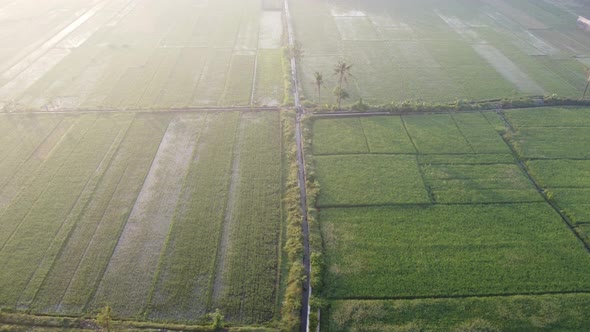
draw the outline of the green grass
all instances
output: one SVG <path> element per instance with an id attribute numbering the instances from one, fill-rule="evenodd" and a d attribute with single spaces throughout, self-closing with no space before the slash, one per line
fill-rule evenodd
<path id="1" fill-rule="evenodd" d="M 192 105 L 192 99 L 206 64 L 207 58 L 211 56 L 211 51 L 206 49 L 198 48 L 185 48 L 179 53 L 177 58 L 173 67 L 163 67 L 170 71 L 166 81 L 157 93 L 158 99 L 156 104 L 161 107 L 184 107 Z"/>
<path id="2" fill-rule="evenodd" d="M 215 272 L 215 259 L 227 201 L 234 142 L 239 118 L 238 112 L 208 116 L 205 130 L 197 149 L 197 157 L 190 167 L 181 196 L 181 204 L 177 205 L 174 219 L 165 248 L 160 259 L 159 266 L 149 306 L 149 317 L 156 319 L 163 319 L 170 317 L 180 320 L 189 320 L 195 317 L 200 317 L 210 309 L 208 305 L 212 290 L 211 285 Z"/>
<path id="3" fill-rule="evenodd" d="M 440 115 L 424 116 L 417 115 L 411 116 L 404 116 L 403 119 L 408 132 L 420 154 L 464 154 L 475 153 L 473 148 L 458 127 L 452 116 L 448 114 L 438 114 Z"/>
<path id="4" fill-rule="evenodd" d="M 512 164 L 516 161 L 512 154 L 460 154 L 458 155 L 419 155 L 418 160 L 421 165 L 484 165 L 507 164 Z"/>
<path id="5" fill-rule="evenodd" d="M 407 153 L 412 154 L 416 152 L 404 128 L 400 117 L 370 117 L 366 118 L 361 118 L 360 120 L 363 131 L 365 134 L 370 153 Z"/>
<path id="6" fill-rule="evenodd" d="M 0 261 L 4 267 L 0 273 L 0 284 L 2 289 L 1 304 L 15 304 L 20 294 L 26 288 L 26 283 L 37 268 L 51 245 L 53 239 L 60 230 L 67 231 L 67 227 L 73 227 L 72 223 L 64 223 L 79 201 L 82 191 L 92 183 L 97 184 L 92 179 L 107 153 L 119 131 L 119 127 L 107 116 L 97 118 L 60 168 L 42 190 L 35 202 L 30 206 L 25 216 L 18 221 L 18 227 L 9 234 L 9 238 L 4 241 L 0 254 Z M 15 275 L 19 276 L 18 280 L 13 279 Z M 18 251 L 18 255 L 13 254 Z"/>
<path id="7" fill-rule="evenodd" d="M 26 287 L 17 302 L 17 306 L 21 306 L 30 307 L 38 291 L 54 264 L 57 257 L 63 249 L 63 244 L 68 241 L 72 234 L 74 225 L 78 226 L 78 222 L 82 214 L 96 193 L 99 184 L 103 179 L 122 141 L 127 133 L 133 119 L 133 115 L 124 115 L 112 118 L 113 126 L 119 128 L 118 132 L 98 168 L 81 193 L 80 196 L 57 233 L 39 265 L 29 280 Z"/>
<path id="8" fill-rule="evenodd" d="M 531 169 L 531 174 L 535 177 L 542 187 L 559 188 L 586 188 L 590 187 L 590 160 L 536 160 L 527 162 L 527 166 Z"/>
<path id="9" fill-rule="evenodd" d="M 223 95 L 220 104 L 224 105 L 241 106 L 250 105 L 253 86 L 252 87 L 254 73 L 255 55 L 241 55 L 233 54 L 227 77 L 224 94 Z"/>
<path id="10" fill-rule="evenodd" d="M 331 298 L 372 298 L 495 294 L 589 290 L 590 284 L 585 277 L 590 268 L 590 257 L 556 213 L 546 204 L 527 204 L 450 206 L 335 209 L 322 210 L 320 214 L 328 264 L 326 283 L 329 287 L 325 295 Z"/>
<path id="11" fill-rule="evenodd" d="M 506 117 L 513 126 L 519 129 L 529 127 L 581 127 L 590 126 L 590 110 L 585 108 L 539 108 L 535 109 L 518 110 L 518 109 L 505 111 Z"/>
<path id="12" fill-rule="evenodd" d="M 475 152 L 479 154 L 498 153 L 511 153 L 509 148 L 497 132 L 482 114 L 477 112 L 473 113 L 453 114 L 452 117 L 460 131 L 465 137 Z"/>
<path id="13" fill-rule="evenodd" d="M 167 233 L 171 225 L 176 205 L 179 204 L 179 199 L 187 172 L 196 150 L 196 146 L 204 124 L 204 117 L 195 114 L 162 119 L 168 124 L 166 132 L 162 139 L 140 193 L 127 220 L 123 231 L 95 294 L 94 303 L 110 303 L 114 310 L 124 317 L 134 317 L 141 313 L 146 304 L 157 268 L 159 254 L 163 249 Z"/>
<path id="14" fill-rule="evenodd" d="M 281 104 L 284 99 L 284 82 L 283 80 L 284 74 L 281 69 L 282 67 L 282 49 L 266 49 L 264 50 L 260 50 L 258 54 L 256 78 L 254 100 L 254 104 L 261 105 L 275 106 Z"/>
<path id="15" fill-rule="evenodd" d="M 575 223 L 584 222 L 590 222 L 590 204 L 588 203 L 590 198 L 590 188 L 547 188 L 546 190 L 549 194 L 565 212 Z"/>
<path id="16" fill-rule="evenodd" d="M 584 309 L 590 304 L 590 296 L 586 294 L 567 295 L 518 296 L 504 297 L 453 299 L 390 300 L 347 300 L 331 301 L 328 326 L 321 326 L 326 331 L 417 331 L 424 330 L 467 331 L 535 331 L 545 330 L 558 331 L 582 331 L 590 324 Z"/>
<path id="17" fill-rule="evenodd" d="M 516 164 L 464 165 L 430 165 L 422 167 L 426 184 L 430 187 L 436 202 L 441 203 L 500 203 L 542 201 L 543 199 L 536 191 L 532 184 Z"/>
<path id="18" fill-rule="evenodd" d="M 58 312 L 72 314 L 81 312 L 91 298 L 116 245 L 120 234 L 142 185 L 166 128 L 166 118 L 150 115 L 137 115 L 131 124 L 108 168 L 93 194 L 92 200 L 88 203 L 58 255 L 35 297 L 31 307 L 36 312 Z"/>
<path id="19" fill-rule="evenodd" d="M 398 155 L 394 156 L 366 155 L 356 155 L 354 156 L 318 156 L 314 158 L 315 167 L 317 171 L 317 175 L 320 180 L 321 190 L 318 200 L 318 206 L 375 205 L 384 204 L 430 203 L 430 201 L 419 170 L 415 156 Z"/>
<path id="20" fill-rule="evenodd" d="M 314 155 L 335 154 L 368 153 L 369 149 L 360 120 L 357 118 L 343 118 L 345 119 L 315 120 L 313 126 L 313 151 Z"/>
<path id="21" fill-rule="evenodd" d="M 232 208 L 232 223 L 228 230 L 229 234 L 227 248 L 219 248 L 226 251 L 222 275 L 218 275 L 222 283 L 220 298 L 214 301 L 212 309 L 219 306 L 229 320 L 244 323 L 258 323 L 271 320 L 275 315 L 279 276 L 281 201 L 281 133 L 278 113 L 242 114 L 241 124 L 242 128 L 237 148 L 239 164 L 237 178 L 236 199 Z"/>
<path id="22" fill-rule="evenodd" d="M 535 158 L 548 159 L 561 158 L 565 159 L 572 158 L 590 158 L 590 153 L 585 145 L 578 143 L 590 141 L 590 131 L 585 127 L 561 127 L 557 128 L 541 127 L 524 127 L 516 131 L 510 138 L 519 155 L 524 158 Z"/>

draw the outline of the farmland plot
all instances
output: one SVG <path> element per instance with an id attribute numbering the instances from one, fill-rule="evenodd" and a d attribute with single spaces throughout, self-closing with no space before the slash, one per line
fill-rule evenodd
<path id="1" fill-rule="evenodd" d="M 577 95 L 584 86 L 583 66 L 571 56 L 586 58 L 589 50 L 586 46 L 590 37 L 576 28 L 577 8 L 573 11 L 555 1 L 482 1 L 457 0 L 441 2 L 426 0 L 412 1 L 352 1 L 342 2 L 327 0 L 322 1 L 304 0 L 291 3 L 296 37 L 306 50 L 306 57 L 302 60 L 301 81 L 305 98 L 316 101 L 312 75 L 316 71 L 323 72 L 326 79 L 326 92 L 330 92 L 335 85 L 331 76 L 333 67 L 340 58 L 353 64 L 353 79 L 347 89 L 352 97 L 346 102 L 356 102 L 360 98 L 373 104 L 382 104 L 392 101 L 397 102 L 410 99 L 437 102 L 464 99 L 478 100 L 527 95 L 557 94 L 570 97 Z M 334 103 L 333 95 L 326 93 L 325 102 Z"/>
<path id="2" fill-rule="evenodd" d="M 215 308 L 221 308 L 227 319 L 238 324 L 269 322 L 277 316 L 279 294 L 282 221 L 281 209 L 282 167 L 281 127 L 278 113 L 169 113 L 127 113 L 51 115 L 4 114 L 0 119 L 0 147 L 6 151 L 0 162 L 0 179 L 4 184 L 0 193 L 0 260 L 5 268 L 0 271 L 0 307 L 29 310 L 34 313 L 80 315 L 92 312 L 106 303 L 110 304 L 118 317 L 186 322 L 198 321 Z"/>
<path id="3" fill-rule="evenodd" d="M 258 0 L 239 1 L 235 0 L 221 2 L 176 0 L 169 2 L 126 0 L 101 1 L 92 6 L 72 5 L 66 0 L 53 1 L 51 10 L 43 6 L 50 15 L 29 16 L 26 12 L 31 7 L 39 7 L 33 0 L 3 7 L 3 15 L 8 23 L 0 36 L 5 51 L 0 58 L 0 106 L 7 105 L 11 110 L 92 109 L 160 109 L 207 106 L 249 105 L 254 101 L 261 106 L 278 99 L 275 89 L 258 89 L 256 99 L 251 98 L 255 85 L 254 75 L 264 75 L 268 87 L 283 86 L 283 74 L 267 75 L 269 65 L 273 72 L 282 72 L 280 52 L 265 53 L 262 71 L 258 74 L 255 58 L 259 50 L 279 50 L 283 43 L 283 24 L 280 8 L 266 10 Z M 37 34 L 22 33 L 23 26 Z"/>
<path id="4" fill-rule="evenodd" d="M 587 147 L 590 140 L 588 133 L 588 109 L 582 108 L 548 108 L 526 111 L 520 110 L 507 112 L 506 117 L 515 129 L 509 140 L 516 150 L 526 162 L 531 174 L 545 191 L 550 199 L 554 200 L 559 206 L 571 219 L 574 224 L 580 226 L 590 221 L 590 207 L 588 203 L 590 184 L 590 162 Z"/>
<path id="5" fill-rule="evenodd" d="M 576 142 L 560 132 L 551 134 L 556 129 L 571 130 L 574 134 L 585 129 L 584 110 L 563 109 L 541 110 L 511 110 L 505 114 L 508 124 L 495 112 L 479 112 L 381 117 L 354 117 L 339 119 L 313 119 L 312 130 L 313 171 L 321 189 L 316 202 L 326 266 L 322 296 L 331 302 L 331 310 L 323 313 L 322 329 L 344 331 L 352 330 L 361 323 L 370 329 L 447 327 L 451 329 L 466 326 L 501 327 L 521 329 L 548 328 L 548 323 L 539 321 L 534 317 L 546 317 L 544 306 L 553 306 L 557 313 L 553 325 L 572 330 L 587 323 L 586 319 L 575 317 L 590 285 L 584 276 L 590 270 L 590 256 L 579 238 L 588 239 L 587 222 L 589 216 L 586 160 L 574 153 L 587 143 L 585 137 Z M 524 138 L 518 133 L 527 130 L 543 130 L 549 143 Z M 549 196 L 577 223 L 571 229 L 554 207 L 545 201 Z M 542 157 L 547 151 L 578 156 L 564 160 Z M 526 144 L 536 144 L 540 154 L 528 157 Z M 386 313 L 395 305 L 395 317 Z M 540 193 L 534 184 L 543 186 L 545 193 Z M 519 315 L 505 314 L 514 309 Z"/>

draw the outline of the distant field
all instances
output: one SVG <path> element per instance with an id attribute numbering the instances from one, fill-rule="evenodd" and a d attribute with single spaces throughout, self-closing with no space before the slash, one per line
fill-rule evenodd
<path id="1" fill-rule="evenodd" d="M 326 81 L 323 103 L 334 103 L 332 91 L 337 82 L 332 69 L 340 58 L 353 64 L 353 78 L 347 89 L 351 95 L 350 102 L 356 102 L 360 98 L 369 103 L 384 103 L 411 99 L 438 102 L 466 99 L 477 100 L 528 95 L 545 95 L 555 93 L 564 96 L 579 96 L 584 88 L 586 59 L 590 52 L 590 34 L 576 28 L 577 15 L 583 15 L 583 8 L 574 7 L 576 2 L 523 0 L 518 1 L 496 0 L 475 1 L 467 0 L 436 1 L 432 0 L 405 1 L 401 0 L 347 1 L 323 0 L 302 0 L 291 3 L 296 36 L 306 50 L 302 63 L 302 82 L 305 98 L 316 102 L 317 98 L 313 82 L 313 72 L 322 71 Z"/>
<path id="2" fill-rule="evenodd" d="M 201 114 L 151 113 L 56 115 L 0 115 L 0 184 L 0 307 L 26 309 L 34 313 L 67 314 L 76 315 L 91 312 L 108 303 L 118 317 L 175 321 L 195 321 L 219 307 L 229 321 L 245 324 L 267 322 L 276 317 L 279 297 L 282 216 L 281 211 L 281 130 L 278 112 L 247 113 L 230 112 Z"/>
<path id="3" fill-rule="evenodd" d="M 324 314 L 322 331 L 354 331 L 363 328 L 372 331 L 419 328 L 495 328 L 501 330 L 548 328 L 576 331 L 589 323 L 579 311 L 581 304 L 588 303 L 590 256 L 580 240 L 588 230 L 585 218 L 590 215 L 585 195 L 589 193 L 590 165 L 581 154 L 590 138 L 582 135 L 588 113 L 587 109 L 536 109 L 507 111 L 508 125 L 496 112 L 483 112 L 332 119 L 314 119 L 312 126 L 313 167 L 321 188 L 317 203 L 322 240 L 327 264 L 323 295 L 332 304 Z M 578 224 L 577 235 L 538 191 L 527 176 L 528 171 Z M 581 133 L 573 140 L 564 134 L 568 130 Z M 526 136 L 533 130 L 543 131 L 534 137 Z M 521 159 L 528 165 L 524 170 L 517 164 Z M 516 146 L 517 155 L 505 140 Z M 573 158 L 559 157 L 569 153 Z"/>
<path id="4" fill-rule="evenodd" d="M 272 1 L 246 0 L 223 0 L 219 1 L 197 0 L 148 1 L 132 0 L 68 1 L 64 0 L 45 2 L 28 0 L 0 4 L 4 21 L 0 38 L 3 52 L 0 56 L 0 106 L 8 110 L 69 108 L 96 109 L 128 109 L 212 106 L 270 106 L 282 104 L 283 80 L 281 58 L 283 24 L 281 12 L 282 6 L 271 6 Z"/>

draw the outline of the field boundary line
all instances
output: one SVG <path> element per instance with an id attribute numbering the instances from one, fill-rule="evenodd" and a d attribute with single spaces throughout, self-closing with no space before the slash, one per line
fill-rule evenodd
<path id="1" fill-rule="evenodd" d="M 477 155 L 477 153 L 469 139 L 466 137 L 464 133 L 459 126 L 454 116 L 453 117 L 453 113 L 449 113 L 449 115 L 453 122 L 455 126 L 461 135 L 461 137 L 463 137 L 473 153 L 473 154 Z"/>
<path id="2" fill-rule="evenodd" d="M 51 177 L 39 194 L 27 212 L 19 222 L 15 229 L 11 233 L 11 234 L 6 240 L 0 247 L 0 254 L 2 253 L 6 246 L 18 231 L 37 203 L 42 195 L 44 194 L 55 178 L 55 177 L 62 169 L 71 157 L 71 156 L 85 138 L 87 134 L 97 121 L 99 117 L 95 117 L 92 123 L 87 127 L 82 136 L 76 143 L 76 144 L 69 153 L 62 163 Z M 3 213 L 0 218 L 5 214 Z"/>
<path id="3" fill-rule="evenodd" d="M 533 157 L 531 158 L 522 158 L 523 160 L 530 161 L 562 161 L 560 160 L 567 161 L 590 161 L 590 158 L 556 158 L 546 157 L 548 158 L 542 157 Z"/>
<path id="4" fill-rule="evenodd" d="M 410 296 L 362 296 L 354 297 L 356 296 L 344 297 L 329 297 L 330 300 L 338 300 L 342 301 L 357 300 L 368 300 L 366 301 L 375 300 L 411 300 L 434 299 L 456 299 L 479 298 L 509 297 L 522 296 L 532 296 L 555 295 L 584 294 L 590 294 L 590 289 L 586 290 L 562 291 L 527 292 L 515 292 L 499 293 L 477 294 L 440 295 Z"/>
<path id="5" fill-rule="evenodd" d="M 371 153 L 371 149 L 368 141 L 368 137 L 367 137 L 363 123 L 361 118 L 359 118 L 357 119 L 362 131 L 365 143 L 366 148 L 368 153 L 370 154 Z"/>
<path id="6" fill-rule="evenodd" d="M 570 103 L 556 103 L 548 104 L 543 102 L 533 106 L 529 105 L 518 107 L 509 107 L 503 108 L 499 103 L 496 107 L 492 107 L 481 109 L 469 109 L 447 110 L 438 110 L 434 109 L 430 110 L 394 111 L 381 110 L 378 108 L 364 112 L 352 111 L 332 111 L 334 112 L 320 111 L 317 110 L 305 113 L 314 118 L 326 118 L 349 117 L 362 117 L 396 115 L 399 116 L 424 115 L 430 115 L 450 113 L 496 112 L 501 111 L 523 111 L 542 108 L 562 108 L 566 109 L 587 108 L 590 106 L 590 101 L 586 100 L 587 104 L 573 105 Z"/>
<path id="7" fill-rule="evenodd" d="M 426 178 L 426 176 L 424 172 L 424 168 L 422 164 L 420 163 L 418 154 L 415 155 L 416 166 L 420 175 L 421 179 L 423 183 L 423 186 L 426 191 L 429 198 L 432 204 L 436 204 L 436 198 L 432 189 Z"/>
<path id="8" fill-rule="evenodd" d="M 576 230 L 576 225 L 562 210 L 558 204 L 549 198 L 543 188 L 531 174 L 525 163 L 520 157 L 514 146 L 511 143 L 509 139 L 501 135 L 503 139 L 512 152 L 517 161 L 519 167 L 533 185 L 537 192 L 541 195 L 545 202 L 551 206 L 556 213 L 560 216 L 562 220 L 577 239 L 582 244 L 586 251 L 590 254 L 590 244 L 588 244 Z M 514 132 L 514 128 L 513 126 L 506 117 L 503 111 L 499 111 L 498 113 L 502 120 L 505 122 L 512 132 Z"/>
<path id="9" fill-rule="evenodd" d="M 500 202 L 468 202 L 446 203 L 440 203 L 436 202 L 432 203 L 395 203 L 373 204 L 366 204 L 330 205 L 321 205 L 317 207 L 320 209 L 345 209 L 368 208 L 384 208 L 388 207 L 395 208 L 395 207 L 402 208 L 426 207 L 443 206 L 487 206 L 496 205 L 500 206 L 505 205 L 519 205 L 536 204 L 545 203 L 541 199 L 537 201 L 524 201 L 516 202 L 512 201 Z"/>

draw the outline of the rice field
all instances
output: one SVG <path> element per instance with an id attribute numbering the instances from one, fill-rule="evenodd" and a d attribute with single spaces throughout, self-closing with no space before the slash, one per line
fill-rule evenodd
<path id="1" fill-rule="evenodd" d="M 579 315 L 590 290 L 587 274 L 590 270 L 590 256 L 587 249 L 589 208 L 587 203 L 589 166 L 582 151 L 590 139 L 584 135 L 588 110 L 579 108 L 540 109 L 394 116 L 372 116 L 335 119 L 318 117 L 310 119 L 312 171 L 321 189 L 315 203 L 324 258 L 323 288 L 317 295 L 330 303 L 322 308 L 322 331 L 443 329 L 448 330 L 553 330 L 578 331 L 589 323 L 584 315 Z"/>
<path id="2" fill-rule="evenodd" d="M 118 318 L 182 322 L 202 322 L 206 314 L 220 308 L 229 322 L 240 324 L 266 323 L 277 317 L 281 277 L 282 205 L 282 131 L 278 112 L 154 113 L 98 113 L 30 115 L 5 114 L 0 117 L 2 157 L 0 167 L 2 185 L 0 219 L 0 259 L 3 267 L 0 271 L 0 307 L 40 314 L 78 315 L 91 314 L 108 303 Z"/>
<path id="3" fill-rule="evenodd" d="M 353 76 L 346 88 L 350 95 L 349 103 L 356 103 L 359 99 L 372 104 L 417 100 L 432 102 L 447 102 L 460 99 L 485 100 L 519 96 L 556 95 L 575 97 L 581 95 L 586 80 L 585 69 L 590 35 L 576 27 L 577 15 L 583 15 L 585 7 L 573 1 L 495 0 L 476 1 L 464 0 L 439 1 L 431 0 L 405 1 L 366 1 L 302 0 L 291 3 L 296 37 L 305 48 L 305 56 L 302 60 L 302 89 L 307 100 L 317 103 L 317 95 L 312 74 L 317 71 L 324 73 L 325 83 L 322 104 L 336 102 L 331 90 L 336 86 L 337 77 L 333 75 L 333 66 L 341 59 L 353 64 L 352 71 Z"/>
<path id="4" fill-rule="evenodd" d="M 0 106 L 9 111 L 71 109 L 158 109 L 227 106 L 276 106 L 282 103 L 284 81 L 281 68 L 283 29 L 282 7 L 266 5 L 260 0 L 227 0 L 219 1 L 197 0 L 148 1 L 132 0 L 70 1 L 62 0 L 39 4 L 36 0 L 1 4 L 2 16 L 6 18 L 0 36 L 3 51 L 0 57 Z"/>

